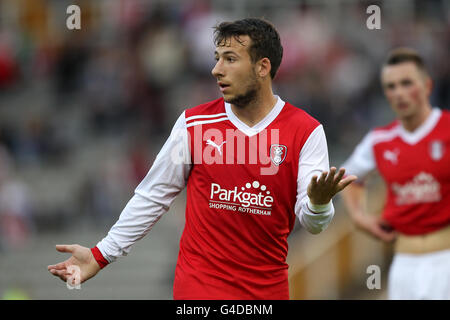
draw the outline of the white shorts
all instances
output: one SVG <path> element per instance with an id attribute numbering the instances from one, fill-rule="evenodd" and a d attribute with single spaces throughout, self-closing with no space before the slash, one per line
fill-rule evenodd
<path id="1" fill-rule="evenodd" d="M 424 254 L 409 254 L 399 253 L 395 254 L 390 269 L 388 279 L 388 298 L 392 300 L 417 300 L 421 299 L 440 300 L 450 300 L 450 249 L 441 251 Z"/>

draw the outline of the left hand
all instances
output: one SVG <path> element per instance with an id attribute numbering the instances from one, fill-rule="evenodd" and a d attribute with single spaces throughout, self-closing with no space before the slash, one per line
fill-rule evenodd
<path id="1" fill-rule="evenodd" d="M 312 177 L 311 181 L 308 186 L 307 191 L 308 196 L 312 204 L 317 205 L 321 205 L 329 203 L 330 201 L 335 195 L 357 179 L 356 175 L 349 175 L 343 179 L 345 173 L 345 169 L 341 168 L 336 174 L 336 167 L 332 167 L 329 173 L 325 170 L 319 177 L 316 175 Z"/>

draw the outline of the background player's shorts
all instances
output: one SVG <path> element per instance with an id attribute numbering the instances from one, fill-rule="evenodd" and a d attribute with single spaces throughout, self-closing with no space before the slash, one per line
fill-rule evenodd
<path id="1" fill-rule="evenodd" d="M 394 300 L 405 299 L 409 300 L 428 299 L 443 299 L 450 300 L 450 250 L 445 250 L 424 254 L 407 254 L 399 253 L 395 254 L 390 270 L 388 280 L 388 298 Z"/>

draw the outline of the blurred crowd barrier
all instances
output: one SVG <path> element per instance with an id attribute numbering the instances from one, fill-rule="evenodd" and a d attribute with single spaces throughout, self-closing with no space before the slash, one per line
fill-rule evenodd
<path id="1" fill-rule="evenodd" d="M 0 0 L 0 260 L 15 250 L 19 250 L 44 235 L 83 227 L 106 233 L 146 173 L 180 113 L 185 109 L 219 97 L 220 93 L 211 74 L 214 63 L 212 28 L 218 22 L 251 16 L 264 17 L 273 22 L 281 35 L 284 57 L 274 84 L 274 91 L 285 100 L 307 111 L 324 125 L 329 147 L 331 165 L 340 165 L 369 128 L 393 120 L 393 115 L 383 97 L 379 82 L 380 65 L 389 49 L 398 46 L 409 46 L 417 49 L 424 57 L 434 81 L 432 104 L 444 108 L 450 108 L 449 86 L 450 2 L 445 0 L 420 0 L 372 1 L 340 0 L 221 1 L 217 0 L 190 1 L 104 0 Z M 75 2 L 81 8 L 81 30 L 70 30 L 66 27 L 67 7 Z M 366 25 L 368 4 L 378 4 L 381 9 L 381 30 L 369 30 Z M 326 235 L 301 241 L 325 243 Z M 296 226 L 292 240 L 303 237 L 303 230 Z M 337 214 L 336 226 L 345 214 L 341 209 Z M 380 250 L 373 254 L 378 257 L 384 254 Z M 347 254 L 350 261 L 358 254 Z M 0 292 L 7 289 L 0 284 Z M 327 288 L 326 280 L 320 287 Z"/>

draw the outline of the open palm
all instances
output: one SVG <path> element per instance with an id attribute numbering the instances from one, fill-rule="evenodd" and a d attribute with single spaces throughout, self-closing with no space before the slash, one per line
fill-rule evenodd
<path id="1" fill-rule="evenodd" d="M 320 205 L 328 203 L 335 195 L 357 179 L 357 177 L 353 175 L 350 175 L 344 178 L 345 170 L 346 169 L 342 168 L 337 172 L 337 168 L 332 167 L 329 173 L 325 171 L 319 176 L 313 176 L 311 180 L 307 190 L 311 203 Z"/>
<path id="2" fill-rule="evenodd" d="M 84 282 L 94 276 L 100 271 L 100 267 L 96 261 L 90 249 L 76 244 L 71 245 L 56 245 L 56 250 L 60 252 L 65 252 L 73 254 L 69 259 L 54 265 L 48 265 L 48 271 L 62 280 L 66 282 L 72 275 L 73 277 L 75 271 L 78 270 L 80 271 L 79 278 L 80 283 Z"/>

